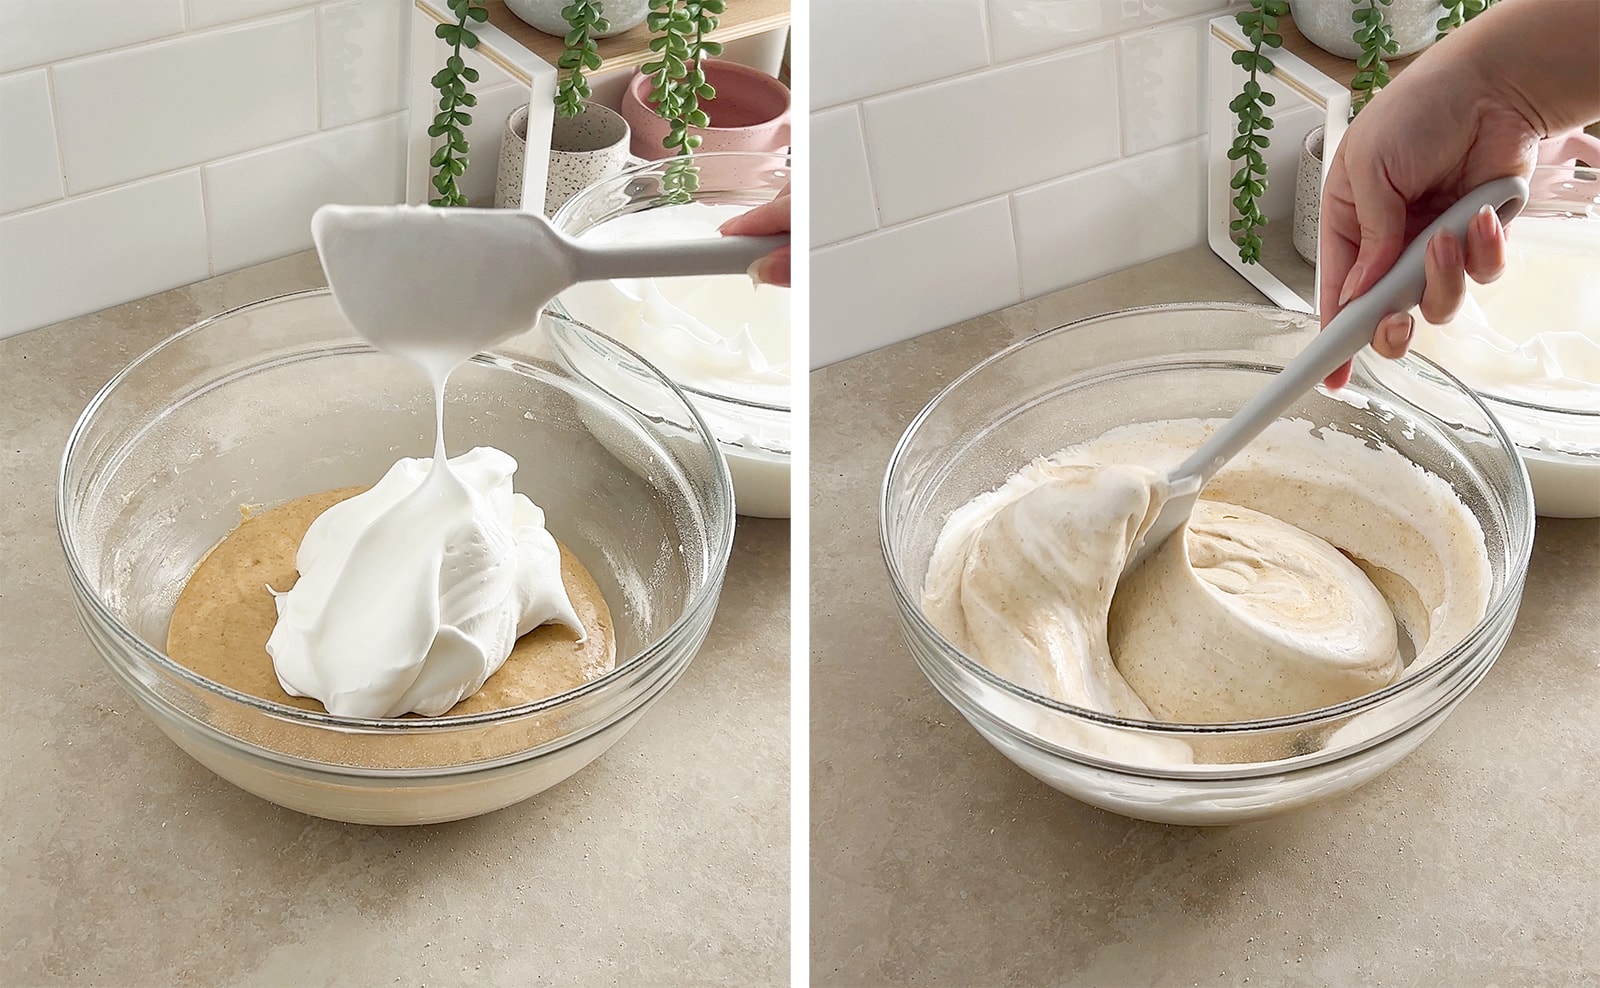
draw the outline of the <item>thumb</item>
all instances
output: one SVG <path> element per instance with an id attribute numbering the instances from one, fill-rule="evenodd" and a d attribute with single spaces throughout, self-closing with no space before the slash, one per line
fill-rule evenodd
<path id="1" fill-rule="evenodd" d="M 1335 310 L 1341 309 L 1352 299 L 1364 294 L 1387 273 L 1398 259 L 1404 247 L 1407 217 L 1407 202 L 1386 182 L 1378 181 L 1369 184 L 1368 188 L 1353 190 L 1360 236 L 1357 258 L 1342 286 Z"/>

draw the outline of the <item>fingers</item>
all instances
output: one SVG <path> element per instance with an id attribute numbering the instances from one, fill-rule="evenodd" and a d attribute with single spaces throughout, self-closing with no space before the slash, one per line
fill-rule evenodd
<path id="1" fill-rule="evenodd" d="M 1374 334 L 1373 349 L 1381 355 L 1393 359 L 1403 356 L 1409 347 L 1413 331 L 1413 319 L 1409 313 L 1392 313 L 1380 320 Z"/>
<path id="2" fill-rule="evenodd" d="M 1355 262 L 1359 243 L 1359 227 L 1341 148 L 1330 165 L 1323 193 L 1319 231 L 1319 288 L 1321 323 L 1324 328 L 1337 313 L 1338 294 Z"/>
<path id="3" fill-rule="evenodd" d="M 1441 231 L 1429 242 L 1425 255 L 1425 281 L 1420 307 L 1423 317 L 1433 324 L 1437 325 L 1449 322 L 1459 310 L 1464 296 L 1467 264 L 1466 252 L 1460 240 L 1449 231 Z M 1382 352 L 1375 339 L 1374 346 Z"/>
<path id="4" fill-rule="evenodd" d="M 1353 175 L 1344 163 L 1349 138 L 1332 161 L 1324 189 L 1320 231 L 1321 265 L 1320 296 L 1321 324 L 1325 328 L 1349 300 L 1365 293 L 1392 267 L 1404 247 L 1407 212 L 1406 202 L 1381 175 Z M 1391 349 L 1390 339 L 1399 339 L 1399 353 L 1410 343 L 1410 316 L 1400 316 L 1404 324 L 1392 323 L 1393 336 L 1386 335 L 1383 322 L 1374 337 L 1384 337 L 1380 352 Z M 1348 362 L 1326 378 L 1323 384 L 1333 390 L 1347 385 L 1352 367 Z"/>
<path id="5" fill-rule="evenodd" d="M 758 260 L 750 270 L 750 274 L 758 284 L 768 284 L 781 287 L 790 287 L 791 281 L 790 263 L 791 257 L 791 247 L 785 246 L 774 251 Z"/>
<path id="6" fill-rule="evenodd" d="M 1365 188 L 1353 186 L 1355 210 L 1360 232 L 1357 257 L 1339 290 L 1337 305 L 1340 309 L 1350 300 L 1365 293 L 1390 270 L 1405 246 L 1407 207 L 1405 199 L 1386 181 L 1380 178 L 1363 184 Z"/>
<path id="7" fill-rule="evenodd" d="M 1474 218 L 1469 229 L 1465 255 L 1465 271 L 1478 283 L 1485 284 L 1497 279 L 1503 271 L 1506 263 L 1506 236 L 1498 216 L 1492 208 L 1485 206 Z"/>
<path id="8" fill-rule="evenodd" d="M 785 192 L 773 200 L 727 221 L 718 229 L 721 234 L 739 236 L 760 236 L 790 233 L 791 197 Z"/>

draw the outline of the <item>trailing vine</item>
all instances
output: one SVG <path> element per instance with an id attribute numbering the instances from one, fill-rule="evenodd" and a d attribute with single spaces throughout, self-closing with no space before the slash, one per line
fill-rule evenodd
<path id="1" fill-rule="evenodd" d="M 658 116 L 667 121 L 670 129 L 662 144 L 677 155 L 663 176 L 663 193 L 668 199 L 681 200 L 698 189 L 698 176 L 691 157 L 703 140 L 690 129 L 709 126 L 709 117 L 699 102 L 715 98 L 715 89 L 707 82 L 701 59 L 721 55 L 723 46 L 706 38 L 715 29 L 725 8 L 725 0 L 649 0 L 650 12 L 646 20 L 653 37 L 649 49 L 659 57 L 640 68 L 653 85 L 650 96 Z"/>
<path id="2" fill-rule="evenodd" d="M 1451 30 L 1466 23 L 1491 6 L 1494 0 L 1440 0 L 1446 14 L 1436 24 L 1436 41 L 1442 40 Z"/>
<path id="3" fill-rule="evenodd" d="M 466 90 L 468 84 L 478 81 L 479 71 L 466 65 L 461 56 L 462 48 L 475 48 L 479 41 L 468 25 L 473 22 L 481 23 L 487 20 L 488 13 L 483 0 L 448 0 L 448 6 L 457 17 L 457 24 L 439 24 L 434 33 L 453 48 L 443 68 L 430 79 L 431 83 L 440 94 L 439 111 L 427 131 L 430 138 L 444 137 L 444 142 L 429 161 L 436 171 L 431 181 L 438 195 L 428 201 L 430 205 L 440 207 L 468 205 L 467 197 L 460 191 L 456 180 L 465 172 L 469 144 L 462 128 L 472 123 L 472 116 L 461 108 L 476 106 L 476 96 Z"/>
<path id="4" fill-rule="evenodd" d="M 592 91 L 584 72 L 600 69 L 601 60 L 595 36 L 610 31 L 611 25 L 603 14 L 600 0 L 573 0 L 561 13 L 570 29 L 564 38 L 565 48 L 558 61 L 558 67 L 567 73 L 558 83 L 555 99 L 556 110 L 563 117 L 575 117 L 581 112 L 583 102 L 590 97 Z"/>
<path id="5" fill-rule="evenodd" d="M 1389 67 L 1383 56 L 1398 53 L 1399 46 L 1381 8 L 1391 5 L 1393 0 L 1353 0 L 1358 6 L 1351 16 L 1357 27 L 1352 36 L 1361 49 L 1357 59 L 1357 71 L 1351 81 L 1352 101 L 1351 116 L 1352 120 L 1390 80 Z"/>
<path id="6" fill-rule="evenodd" d="M 1251 8 L 1237 13 L 1236 20 L 1252 47 L 1232 53 L 1232 60 L 1249 74 L 1242 91 L 1228 106 L 1239 118 L 1236 136 L 1226 157 L 1240 164 L 1229 185 L 1235 192 L 1233 204 L 1240 215 L 1229 224 L 1237 238 L 1241 261 L 1259 264 L 1263 242 L 1257 230 L 1268 223 L 1259 206 L 1259 197 L 1265 192 L 1267 167 L 1261 150 L 1271 145 L 1266 133 L 1275 125 L 1264 109 L 1275 105 L 1275 96 L 1263 89 L 1258 80 L 1258 74 L 1272 72 L 1273 64 L 1263 49 L 1282 47 L 1282 37 L 1277 32 L 1278 18 L 1289 13 L 1288 0 L 1250 0 Z"/>

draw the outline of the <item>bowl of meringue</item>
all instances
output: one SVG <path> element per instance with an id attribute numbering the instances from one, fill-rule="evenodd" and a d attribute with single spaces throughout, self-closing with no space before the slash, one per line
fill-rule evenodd
<path id="1" fill-rule="evenodd" d="M 621 345 L 607 340 L 635 390 L 672 414 L 648 417 L 571 373 L 536 329 L 458 367 L 444 391 L 443 418 L 449 484 L 434 485 L 435 404 L 425 375 L 358 338 L 326 289 L 255 302 L 197 323 L 136 358 L 93 398 L 68 438 L 58 484 L 58 529 L 82 626 L 117 679 L 168 738 L 219 776 L 267 800 L 308 814 L 360 824 L 419 824 L 466 818 L 513 804 L 562 781 L 605 752 L 678 680 L 708 634 L 731 547 L 734 519 L 731 482 L 713 436 L 676 389 Z"/>
<path id="2" fill-rule="evenodd" d="M 1125 576 L 1123 562 L 1162 502 L 1164 476 L 1302 349 L 1318 330 L 1310 317 L 1262 307 L 1187 303 L 1116 312 L 1047 331 L 991 356 L 944 389 L 911 424 L 889 462 L 881 498 L 881 543 L 906 641 L 926 677 L 985 739 L 1023 769 L 1076 799 L 1131 817 L 1174 824 L 1221 825 L 1273 815 L 1353 790 L 1415 750 L 1487 674 L 1511 633 L 1532 545 L 1534 517 L 1528 478 L 1507 433 L 1471 392 L 1435 367 L 1404 395 L 1383 385 L 1363 355 L 1347 388 L 1311 392 L 1209 481 L 1185 530 Z M 1453 403 L 1449 416 L 1430 411 L 1442 399 Z"/>
<path id="3" fill-rule="evenodd" d="M 757 282 L 742 275 L 612 280 L 579 284 L 561 294 L 547 312 L 566 328 L 554 341 L 560 355 L 577 371 L 637 405 L 649 396 L 631 396 L 627 377 L 612 378 L 607 340 L 616 340 L 637 352 L 679 385 L 710 428 L 732 474 L 739 514 L 786 519 L 790 513 L 791 408 L 792 404 L 790 289 Z M 642 163 L 580 191 L 551 218 L 556 228 L 580 241 L 599 244 L 657 242 L 717 237 L 722 223 L 776 197 L 791 180 L 789 157 L 773 153 L 725 152 Z"/>
<path id="4" fill-rule="evenodd" d="M 1469 280 L 1464 305 L 1448 323 L 1432 324 L 1415 308 L 1413 348 L 1472 389 L 1508 431 L 1531 477 L 1538 514 L 1555 517 L 1600 517 L 1600 141 L 1584 136 L 1585 153 L 1594 163 L 1542 164 L 1533 170 L 1528 204 L 1507 229 L 1507 267 L 1499 278 L 1483 286 Z M 1408 375 L 1432 375 L 1429 364 L 1379 367 L 1386 384 L 1402 391 L 1409 387 Z M 1424 384 L 1421 393 L 1437 397 L 1440 393 Z M 1434 410 L 1452 415 L 1449 403 Z"/>

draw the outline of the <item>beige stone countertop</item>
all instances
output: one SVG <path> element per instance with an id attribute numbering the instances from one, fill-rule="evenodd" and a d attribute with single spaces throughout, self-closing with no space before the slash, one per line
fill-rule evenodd
<path id="1" fill-rule="evenodd" d="M 0 432 L 5 465 L 0 482 L 0 754 L 4 832 L 0 985 L 170 986 L 175 985 L 336 986 L 773 984 L 787 980 L 789 867 L 789 543 L 787 522 L 741 519 L 718 613 L 704 648 L 680 680 L 609 753 L 566 782 L 524 803 L 470 821 L 395 830 L 333 823 L 276 807 L 216 778 L 163 737 L 114 681 L 76 621 L 54 519 L 56 471 L 69 429 L 94 393 L 129 360 L 173 332 L 228 307 L 324 283 L 315 256 L 307 252 L 0 342 Z"/>
<path id="2" fill-rule="evenodd" d="M 1495 668 L 1418 752 L 1354 794 L 1283 817 L 1229 828 L 1193 829 L 1138 822 L 1083 805 L 1031 778 L 988 745 L 923 678 L 901 637 L 879 548 L 877 497 L 890 450 L 911 420 L 941 387 L 984 357 L 1031 334 L 1089 315 L 1151 303 L 1197 300 L 1262 302 L 1254 290 L 1202 247 L 823 369 L 813 374 L 811 559 L 812 975 L 814 985 L 1211 985 L 1594 986 L 1600 976 L 1600 521 L 1541 519 L 1517 625 Z"/>

